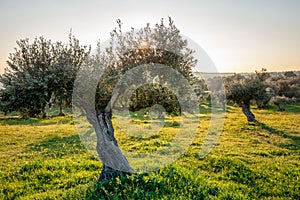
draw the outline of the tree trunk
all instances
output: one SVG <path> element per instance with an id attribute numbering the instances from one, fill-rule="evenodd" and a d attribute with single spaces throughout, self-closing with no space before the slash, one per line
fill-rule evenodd
<path id="1" fill-rule="evenodd" d="M 250 100 L 245 100 L 241 103 L 242 111 L 245 115 L 247 118 L 248 122 L 254 122 L 256 121 L 255 118 L 254 114 L 251 112 L 250 107 Z"/>
<path id="2" fill-rule="evenodd" d="M 62 103 L 60 103 L 59 108 L 60 110 L 58 116 L 65 116 L 64 111 L 63 113 L 63 108 Z"/>
<path id="3" fill-rule="evenodd" d="M 280 111 L 285 111 L 285 108 L 280 106 L 280 103 L 274 105 L 278 106 L 277 107 L 277 111 L 282 112 Z"/>
<path id="4" fill-rule="evenodd" d="M 111 179 L 122 174 L 133 174 L 134 172 L 125 156 L 124 156 L 119 148 L 116 140 L 114 135 L 114 131 L 111 118 L 112 116 L 112 106 L 119 96 L 120 92 L 117 91 L 111 98 L 105 109 L 101 110 L 95 109 L 94 100 L 95 102 L 95 94 L 93 89 L 86 90 L 86 86 L 85 87 L 79 88 L 85 91 L 88 95 L 76 97 L 82 108 L 86 114 L 87 119 L 94 129 L 96 134 L 97 140 L 96 149 L 99 157 L 103 165 L 101 174 L 98 181 L 107 180 Z M 75 96 L 76 94 L 76 89 L 79 90 L 75 86 Z M 94 87 L 98 87 L 95 84 Z"/>
<path id="5" fill-rule="evenodd" d="M 60 97 L 59 104 L 59 108 L 60 110 L 58 116 L 65 116 L 64 112 L 63 111 L 63 99 L 64 98 Z"/>
<path id="6" fill-rule="evenodd" d="M 104 180 L 108 180 L 118 176 L 122 174 L 130 174 L 135 173 L 129 164 L 129 163 L 119 148 L 116 140 L 114 136 L 114 131 L 111 119 L 111 113 L 101 112 L 97 112 L 97 120 L 93 124 L 97 137 L 97 151 L 101 161 L 102 161 L 103 165 L 102 171 L 98 181 Z"/>
<path id="7" fill-rule="evenodd" d="M 47 117 L 47 112 L 45 107 L 42 112 L 42 117 L 45 118 Z"/>

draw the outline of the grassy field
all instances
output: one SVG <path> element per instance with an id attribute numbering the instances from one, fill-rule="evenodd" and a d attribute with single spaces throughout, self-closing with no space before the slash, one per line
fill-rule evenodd
<path id="1" fill-rule="evenodd" d="M 1 117 L 0 122 L 0 199 L 300 199 L 300 103 L 288 105 L 285 112 L 276 112 L 274 107 L 269 107 L 265 110 L 252 109 L 259 123 L 254 125 L 246 123 L 246 120 L 238 108 L 229 105 L 223 133 L 211 153 L 203 159 L 198 159 L 204 134 L 208 127 L 209 118 L 204 114 L 201 119 L 201 123 L 196 137 L 189 149 L 174 163 L 157 171 L 146 174 L 138 174 L 128 177 L 120 177 L 115 180 L 98 184 L 94 183 L 101 171 L 101 163 L 88 152 L 81 143 L 75 128 L 73 120 L 70 116 L 44 119 L 21 119 L 12 117 L 8 118 Z M 116 127 L 116 135 L 119 139 L 120 146 L 127 150 L 147 151 L 154 150 L 166 145 L 178 127 L 179 122 L 174 118 L 157 136 L 147 140 L 139 139 L 129 139 Z"/>

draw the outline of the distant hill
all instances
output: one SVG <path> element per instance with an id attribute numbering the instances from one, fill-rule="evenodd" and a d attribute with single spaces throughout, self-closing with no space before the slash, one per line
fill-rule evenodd
<path id="1" fill-rule="evenodd" d="M 209 78 L 213 77 L 218 76 L 224 77 L 233 75 L 236 73 L 234 72 L 222 72 L 218 73 L 214 72 L 195 72 L 195 75 L 199 77 L 200 75 L 200 77 Z M 282 75 L 287 71 L 283 71 L 279 72 L 266 72 L 268 73 L 272 76 Z M 240 74 L 245 76 L 249 76 L 247 75 L 252 74 L 256 72 L 242 72 L 236 74 Z M 300 71 L 293 71 L 295 74 L 300 75 Z"/>

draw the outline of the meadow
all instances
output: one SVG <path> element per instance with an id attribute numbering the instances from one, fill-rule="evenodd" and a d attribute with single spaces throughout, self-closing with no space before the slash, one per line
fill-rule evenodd
<path id="1" fill-rule="evenodd" d="M 277 112 L 275 107 L 269 106 L 263 110 L 252 108 L 258 122 L 250 125 L 238 107 L 228 106 L 223 132 L 214 148 L 205 158 L 200 159 L 199 154 L 203 140 L 203 135 L 207 131 L 209 120 L 209 109 L 201 117 L 201 122 L 195 138 L 187 151 L 175 162 L 159 170 L 147 173 L 140 173 L 125 177 L 119 177 L 114 180 L 98 183 L 96 181 L 101 171 L 101 162 L 94 157 L 83 145 L 77 133 L 72 116 L 68 115 L 64 117 L 51 117 L 44 119 L 31 118 L 23 119 L 13 116 L 0 116 L 0 199 L 300 199 L 300 103 L 288 104 L 285 112 Z M 159 134 L 147 140 L 141 139 L 130 140 L 116 127 L 116 135 L 122 148 L 145 152 L 158 149 L 166 145 L 178 127 L 178 118 L 172 117 Z M 136 122 L 144 122 L 149 119 L 136 117 Z"/>

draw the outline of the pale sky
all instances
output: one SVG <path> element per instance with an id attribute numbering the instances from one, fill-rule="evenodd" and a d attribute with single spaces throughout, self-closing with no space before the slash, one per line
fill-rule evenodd
<path id="1" fill-rule="evenodd" d="M 90 44 L 94 47 L 98 39 L 105 40 L 109 38 L 109 33 L 116 25 L 116 19 L 120 18 L 123 22 L 125 31 L 130 29 L 130 27 L 139 28 L 143 26 L 148 22 L 152 24 L 159 22 L 160 18 L 171 16 L 182 33 L 190 38 L 203 48 L 213 61 L 220 72 L 252 72 L 263 67 L 271 71 L 300 70 L 300 0 L 185 0 L 153 0 L 149 1 L 137 0 L 82 0 L 0 0 L 0 73 L 4 72 L 8 55 L 16 46 L 16 40 L 27 38 L 32 39 L 37 36 L 43 36 L 54 41 L 58 40 L 67 42 L 69 29 L 72 29 L 73 34 L 79 39 L 82 44 Z"/>

